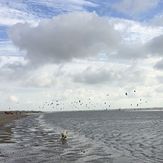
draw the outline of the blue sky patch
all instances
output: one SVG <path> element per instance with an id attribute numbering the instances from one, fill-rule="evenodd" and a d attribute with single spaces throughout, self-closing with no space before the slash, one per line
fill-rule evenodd
<path id="1" fill-rule="evenodd" d="M 7 26 L 0 26 L 0 41 L 7 41 L 8 40 L 8 36 L 7 32 L 8 28 Z"/>

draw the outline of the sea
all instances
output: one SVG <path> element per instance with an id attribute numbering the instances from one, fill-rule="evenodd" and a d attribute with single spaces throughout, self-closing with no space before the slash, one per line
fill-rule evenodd
<path id="1" fill-rule="evenodd" d="M 118 110 L 114 111 L 90 111 L 56 112 L 33 114 L 24 118 L 15 121 L 0 128 L 0 163 L 74 163 L 163 163 L 163 111 L 129 111 Z M 61 133 L 67 131 L 67 141 L 61 141 Z"/>

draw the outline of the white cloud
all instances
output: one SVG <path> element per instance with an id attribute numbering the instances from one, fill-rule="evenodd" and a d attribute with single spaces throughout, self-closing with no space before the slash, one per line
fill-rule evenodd
<path id="1" fill-rule="evenodd" d="M 43 67 L 39 69 L 28 71 L 23 78 L 22 82 L 21 80 L 21 84 L 22 86 L 31 87 L 35 87 L 37 88 L 42 87 L 48 87 L 55 86 L 56 82 L 55 84 L 56 78 L 58 76 L 54 76 L 54 73 L 55 69 L 51 67 L 45 66 L 47 67 Z"/>
<path id="2" fill-rule="evenodd" d="M 23 56 L 26 54 L 22 51 L 20 52 L 18 48 L 14 46 L 12 42 L 10 41 L 1 41 L 0 44 L 0 56 Z"/>
<path id="3" fill-rule="evenodd" d="M 12 67 L 14 65 L 20 65 L 18 64 L 22 65 L 22 66 L 27 64 L 27 61 L 23 59 L 25 58 L 22 56 L 0 56 L 0 68 L 5 67 L 6 67 L 6 68 L 11 66 Z"/>
<path id="4" fill-rule="evenodd" d="M 161 83 L 163 83 L 163 76 L 157 76 L 157 80 Z"/>
<path id="5" fill-rule="evenodd" d="M 118 11 L 127 15 L 134 16 L 138 15 L 147 11 L 157 6 L 158 5 L 160 0 L 142 0 L 144 1 L 140 0 L 123 0 L 119 1 L 117 4 L 116 2 L 114 6 L 113 4 L 113 9 L 114 9 Z"/>
<path id="6" fill-rule="evenodd" d="M 154 90 L 157 92 L 161 94 L 162 96 L 163 90 L 163 85 L 158 85 L 156 89 Z M 161 80 L 161 82 L 162 82 L 162 81 Z"/>
<path id="7" fill-rule="evenodd" d="M 154 66 L 154 68 L 158 69 L 159 70 L 163 70 L 163 59 L 159 60 Z"/>
<path id="8" fill-rule="evenodd" d="M 99 84 L 104 83 L 108 81 L 110 81 L 114 78 L 114 74 L 111 72 L 104 70 L 106 69 L 101 70 L 101 69 L 94 70 L 93 71 L 91 67 L 89 67 L 81 73 L 77 74 L 73 77 L 75 82 L 79 82 L 87 84 Z"/>
<path id="9" fill-rule="evenodd" d="M 16 96 L 12 95 L 10 96 L 9 97 L 9 101 L 15 103 L 19 102 L 18 101 L 18 98 Z"/>
<path id="10" fill-rule="evenodd" d="M 116 63 L 111 63 L 95 61 L 78 60 L 74 62 L 70 62 L 58 67 L 57 65 L 48 65 L 39 67 L 39 69 L 31 69 L 24 73 L 24 75 L 19 73 L 19 71 L 15 72 L 19 75 L 14 79 L 7 80 L 3 83 L 1 82 L 0 90 L 0 94 L 3 98 L 3 94 L 10 96 L 12 94 L 19 98 L 19 106 L 13 104 L 9 103 L 11 107 L 23 109 L 30 105 L 29 109 L 33 108 L 37 109 L 36 106 L 40 105 L 45 101 L 49 101 L 53 99 L 57 99 L 65 100 L 65 109 L 75 109 L 67 103 L 74 101 L 77 97 L 86 101 L 90 97 L 92 98 L 92 102 L 101 104 L 106 98 L 106 94 L 110 94 L 109 99 L 112 104 L 112 107 L 115 108 L 129 106 L 132 101 L 136 101 L 140 97 L 151 100 L 153 97 L 157 97 L 157 93 L 154 89 L 158 86 L 154 79 L 157 76 L 161 75 L 161 73 L 158 73 L 150 67 L 146 67 L 147 62 L 143 61 L 135 65 L 127 63 L 122 64 Z M 127 98 L 124 94 L 127 91 L 129 94 Z M 132 94 L 134 89 L 136 89 L 136 95 Z M 32 101 L 31 104 L 27 104 L 27 101 Z M 75 78 L 79 79 L 76 82 Z M 13 79 L 13 72 L 11 75 Z"/>
<path id="11" fill-rule="evenodd" d="M 0 24 L 3 25 L 9 25 L 7 26 L 13 25 L 17 23 L 23 23 L 27 22 L 36 25 L 41 19 L 47 18 L 59 13 L 69 12 L 76 11 L 83 11 L 85 6 L 95 6 L 97 5 L 93 3 L 86 0 L 40 0 L 38 1 L 34 0 L 30 0 L 26 2 L 25 2 L 18 0 L 13 0 L 15 1 L 9 0 L 1 0 L 0 3 Z M 49 10 L 53 10 L 52 13 L 45 13 Z"/>
<path id="12" fill-rule="evenodd" d="M 73 75 L 74 82 L 78 82 L 80 83 L 93 85 L 96 84 L 100 84 L 111 86 L 119 87 L 127 85 L 135 85 L 144 84 L 145 80 L 146 80 L 144 77 L 144 72 L 142 72 L 138 69 L 134 67 L 130 66 L 127 66 L 116 64 L 111 68 L 107 68 L 109 67 L 106 65 L 103 67 L 90 67 L 86 68 L 83 72 Z M 139 78 L 141 80 L 136 80 Z M 118 67 L 120 68 L 115 68 Z"/>
<path id="13" fill-rule="evenodd" d="M 156 26 L 158 26 L 162 27 L 163 25 L 163 15 L 161 12 L 161 14 L 154 16 L 149 22 L 149 24 Z"/>
<path id="14" fill-rule="evenodd" d="M 95 56 L 101 52 L 108 52 L 117 47 L 120 41 L 120 37 L 118 32 L 114 30 L 114 29 L 109 23 L 106 18 L 100 17 L 93 13 L 81 13 L 72 13 L 55 17 L 51 20 L 44 21 L 40 22 L 37 27 L 32 27 L 28 24 L 18 24 L 12 27 L 9 33 L 12 40 L 15 45 L 22 49 L 27 51 L 27 56 L 30 60 L 30 61 L 35 63 L 40 64 L 48 62 L 58 62 L 67 61 L 71 60 L 75 58 L 83 58 Z"/>
<path id="15" fill-rule="evenodd" d="M 121 32 L 123 40 L 118 48 L 114 53 L 115 54 L 111 56 L 114 57 L 118 57 L 120 62 L 120 59 L 133 59 L 131 60 L 143 59 L 151 57 L 153 58 L 162 56 L 162 43 L 163 27 L 151 26 L 148 24 L 142 23 L 134 21 L 131 21 L 120 19 L 119 20 L 113 19 L 113 22 L 116 29 L 120 32 Z"/>
<path id="16" fill-rule="evenodd" d="M 136 21 L 124 19 L 114 18 L 112 18 L 111 21 L 114 25 L 115 29 L 119 31 L 119 33 L 120 31 L 124 41 L 131 44 L 132 43 L 145 43 L 149 41 L 153 38 L 160 35 L 161 34 L 163 34 L 163 27 L 159 27 L 151 25 L 147 23 L 144 23 Z"/>
<path id="17" fill-rule="evenodd" d="M 53 81 L 52 81 L 50 76 L 47 75 L 49 74 L 44 73 L 46 74 L 40 74 L 42 75 L 38 74 L 36 75 L 38 76 L 30 76 L 28 80 L 26 81 L 25 85 L 37 87 L 46 87 L 52 85 Z"/>
<path id="18" fill-rule="evenodd" d="M 7 56 L 11 51 L 14 56 L 5 57 L 1 55 L 0 60 L 0 81 L 1 79 L 0 94 L 2 98 L 5 92 L 7 98 L 9 95 L 17 95 L 23 106 L 27 106 L 27 101 L 30 101 L 31 106 L 53 97 L 58 98 L 65 99 L 69 102 L 77 97 L 82 97 L 84 101 L 90 96 L 100 103 L 102 101 L 99 97 L 105 100 L 105 96 L 108 92 L 112 96 L 111 100 L 115 102 L 115 108 L 129 103 L 140 97 L 148 98 L 150 102 L 153 97 L 157 97 L 158 93 L 156 89 L 161 82 L 159 78 L 162 72 L 157 70 L 162 70 L 163 65 L 162 58 L 162 39 L 163 27 L 152 26 L 138 22 L 121 19 L 101 17 L 93 13 L 85 13 L 71 13 L 57 16 L 50 20 L 41 21 L 37 26 L 30 26 L 30 24 L 20 23 L 13 26 L 9 33 L 15 45 L 21 50 L 28 52 L 24 59 L 24 54 L 14 49 L 14 45 L 0 44 L 3 54 Z M 138 94 L 125 99 L 124 91 L 132 92 L 135 88 Z M 79 8 L 84 7 L 86 1 L 74 1 L 74 3 L 79 3 Z M 51 6 L 54 1 L 47 1 L 48 5 Z M 24 22 L 19 19 L 10 24 L 18 22 Z M 22 58 L 15 54 L 23 54 Z M 153 69 L 154 64 L 157 69 Z M 154 99 L 152 104 L 155 104 Z"/>
<path id="19" fill-rule="evenodd" d="M 10 26 L 15 24 L 17 23 L 21 23 L 28 22 L 34 24 L 39 21 L 39 19 L 29 13 L 22 10 L 15 9 L 10 7 L 6 5 L 2 5 L 0 2 L 0 25 L 6 25 Z"/>
<path id="20" fill-rule="evenodd" d="M 51 20 L 45 21 L 40 22 L 37 27 L 31 27 L 27 24 L 18 24 L 11 28 L 10 32 L 10 36 L 13 41 L 19 48 L 27 51 L 27 58 L 35 64 L 49 63 L 49 62 L 53 63 L 69 61 L 76 58 L 81 58 L 96 57 L 100 53 L 105 53 L 109 60 L 112 58 L 127 59 L 135 59 L 146 58 L 150 56 L 156 56 L 153 53 L 154 49 L 152 47 L 154 43 L 154 40 L 152 44 L 151 41 L 158 37 L 163 33 L 163 28 L 151 26 L 134 21 L 130 21 L 122 19 L 112 19 L 108 20 L 108 18 L 100 17 L 93 13 L 81 13 L 72 13 L 65 15 L 58 16 Z M 147 46 L 151 43 L 151 47 Z"/>
<path id="21" fill-rule="evenodd" d="M 86 6 L 96 6 L 96 4 L 87 0 L 59 0 L 61 1 L 53 0 L 40 0 L 39 3 L 42 4 L 52 7 L 56 7 L 58 8 L 65 9 L 67 8 L 69 10 L 83 10 L 83 7 Z"/>
<path id="22" fill-rule="evenodd" d="M 149 50 L 150 52 L 151 50 L 151 53 L 162 56 L 163 52 L 163 45 L 162 47 L 163 39 L 163 34 L 161 35 L 160 35 L 156 37 L 155 37 L 147 43 L 147 47 Z"/>
<path id="23" fill-rule="evenodd" d="M 5 86 L 7 85 L 5 84 L 4 88 L 5 87 L 13 86 L 11 85 L 14 83 L 17 83 L 20 79 L 21 81 L 22 77 L 26 74 L 26 72 L 30 69 L 26 67 L 27 63 L 27 62 L 28 61 L 24 60 L 24 57 L 18 56 L 0 56 L 0 77 L 2 88 L 3 86 L 3 82 L 4 83 L 8 83 L 9 84 L 9 86 Z M 10 84 L 9 83 L 12 83 L 10 86 Z"/>

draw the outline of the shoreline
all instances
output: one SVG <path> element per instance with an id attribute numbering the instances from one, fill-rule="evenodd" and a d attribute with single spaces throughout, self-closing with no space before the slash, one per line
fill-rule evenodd
<path id="1" fill-rule="evenodd" d="M 18 119 L 23 118 L 30 115 L 29 112 L 21 111 L 1 111 L 0 114 L 0 127 L 1 127 L 9 123 L 13 122 L 13 121 Z"/>
<path id="2" fill-rule="evenodd" d="M 70 112 L 68 113 L 75 112 L 117 112 L 121 111 L 122 112 L 127 112 L 125 111 L 130 112 L 134 112 L 138 111 L 139 112 L 150 111 L 148 112 L 152 111 L 150 112 L 159 111 L 163 111 L 163 108 L 158 109 L 156 108 L 145 108 L 141 109 L 137 108 L 129 108 L 131 109 L 127 108 L 121 108 L 117 109 L 103 109 L 103 110 L 101 109 L 97 110 L 99 109 L 93 110 L 71 110 L 57 111 L 47 111 L 43 113 L 65 113 Z"/>

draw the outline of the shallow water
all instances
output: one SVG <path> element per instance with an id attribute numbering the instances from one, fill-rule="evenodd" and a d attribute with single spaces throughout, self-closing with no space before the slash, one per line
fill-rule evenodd
<path id="1" fill-rule="evenodd" d="M 157 163 L 163 163 L 163 112 L 156 112 L 152 111 L 146 112 L 141 111 L 137 112 L 113 111 L 92 111 L 90 112 L 69 112 L 51 113 L 36 115 L 34 115 L 18 120 L 11 124 L 6 126 L 8 133 L 3 128 L 0 132 L 5 131 L 2 137 L 0 137 L 0 162 L 13 163 L 25 163 L 27 162 L 42 163 L 46 162 L 51 163 L 84 163 L 82 162 L 91 163 Z M 68 139 L 67 143 L 63 144 L 60 141 L 60 133 L 65 130 L 68 130 Z M 2 140 L 4 135 L 5 138 L 5 134 L 7 135 L 6 142 Z"/>

